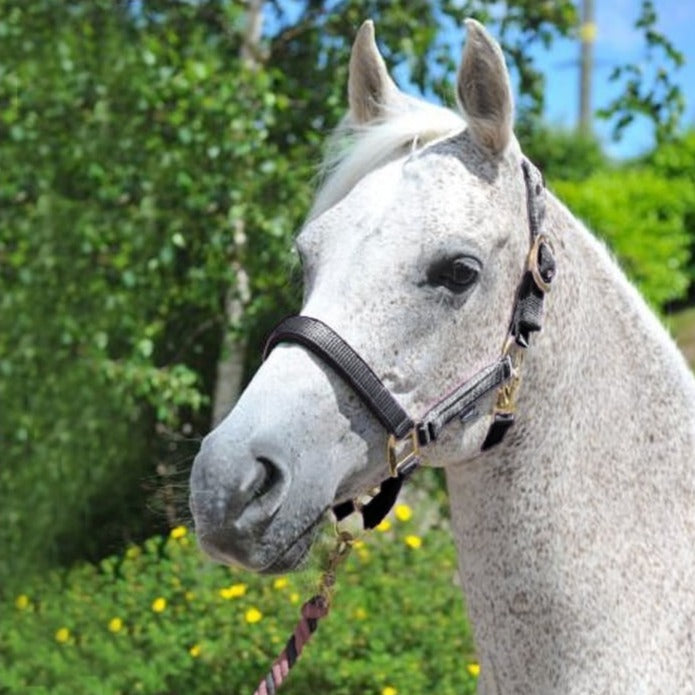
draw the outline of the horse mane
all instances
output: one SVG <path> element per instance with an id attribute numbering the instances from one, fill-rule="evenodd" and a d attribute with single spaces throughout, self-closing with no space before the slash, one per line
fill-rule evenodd
<path id="1" fill-rule="evenodd" d="M 313 219 L 337 203 L 368 173 L 395 158 L 420 149 L 435 141 L 461 131 L 466 125 L 464 118 L 453 110 L 406 96 L 395 106 L 381 108 L 383 116 L 366 124 L 356 124 L 349 114 L 338 126 L 329 139 L 326 154 L 319 170 L 319 186 L 308 218 Z"/>

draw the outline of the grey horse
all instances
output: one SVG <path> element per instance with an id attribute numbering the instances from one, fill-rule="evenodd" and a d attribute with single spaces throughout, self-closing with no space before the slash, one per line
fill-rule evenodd
<path id="1" fill-rule="evenodd" d="M 481 416 L 473 422 L 453 422 L 427 450 L 427 463 L 445 468 L 461 577 L 481 663 L 479 692 L 534 695 L 695 693 L 695 382 L 680 352 L 602 244 L 549 192 L 544 226 L 556 258 L 558 272 L 545 302 L 542 331 L 531 336 L 516 405 L 516 421 L 501 444 L 481 452 L 494 409 L 494 392 L 480 404 Z M 434 400 L 499 356 L 528 253 L 527 191 L 521 171 L 522 154 L 513 133 L 513 105 L 508 73 L 498 44 L 472 19 L 456 83 L 461 114 L 405 96 L 393 83 L 375 44 L 372 22 L 364 23 L 357 36 L 350 61 L 349 111 L 338 137 L 339 147 L 296 244 L 304 269 L 305 297 L 301 314 L 322 320 L 340 334 L 364 359 L 409 413 L 423 413 Z M 200 544 L 212 558 L 263 572 L 288 571 L 302 562 L 328 509 L 362 494 L 385 477 L 386 431 L 351 388 L 326 363 L 298 344 L 282 344 L 272 351 L 229 416 L 204 440 L 191 475 L 191 503 Z"/>

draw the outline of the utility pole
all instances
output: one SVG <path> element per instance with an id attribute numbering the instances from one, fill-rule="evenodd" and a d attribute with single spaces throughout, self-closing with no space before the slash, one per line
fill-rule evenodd
<path id="1" fill-rule="evenodd" d="M 594 0 L 582 0 L 581 24 L 579 34 L 581 42 L 580 57 L 580 87 L 579 102 L 580 106 L 579 121 L 579 130 L 582 134 L 589 135 L 592 131 L 591 83 L 593 68 L 593 46 L 596 36 L 596 28 L 594 10 Z"/>

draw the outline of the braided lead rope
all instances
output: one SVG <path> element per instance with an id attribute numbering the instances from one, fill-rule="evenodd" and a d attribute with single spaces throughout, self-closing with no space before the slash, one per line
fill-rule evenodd
<path id="1" fill-rule="evenodd" d="M 351 549 L 355 539 L 348 531 L 337 531 L 337 542 L 327 561 L 326 567 L 320 579 L 318 593 L 306 602 L 301 609 L 301 617 L 293 633 L 289 639 L 284 649 L 273 663 L 269 671 L 254 691 L 254 695 L 275 695 L 278 689 L 286 679 L 290 670 L 295 664 L 309 640 L 318 627 L 318 621 L 328 614 L 332 598 L 332 590 L 335 584 L 337 567 L 345 560 Z"/>

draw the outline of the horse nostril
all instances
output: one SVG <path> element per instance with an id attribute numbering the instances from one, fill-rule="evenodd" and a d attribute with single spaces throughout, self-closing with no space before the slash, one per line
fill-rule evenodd
<path id="1" fill-rule="evenodd" d="M 278 467 L 269 459 L 260 455 L 255 461 L 260 465 L 260 471 L 251 491 L 251 501 L 256 500 L 266 495 L 274 488 L 276 484 L 280 482 L 282 475 Z"/>

